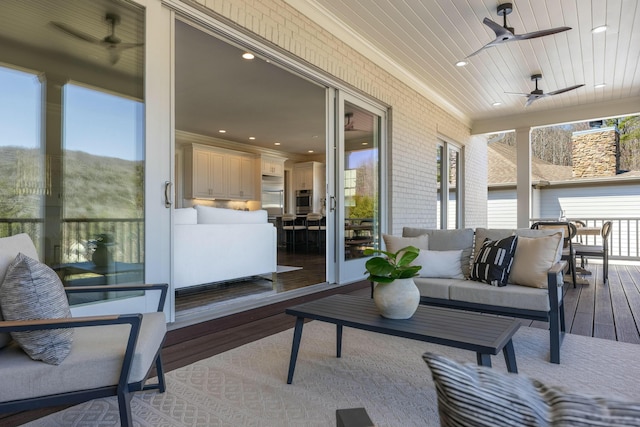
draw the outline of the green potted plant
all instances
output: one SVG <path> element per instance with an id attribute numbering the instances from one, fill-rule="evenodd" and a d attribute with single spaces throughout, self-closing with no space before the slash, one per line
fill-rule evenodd
<path id="1" fill-rule="evenodd" d="M 365 267 L 369 275 L 367 279 L 375 283 L 373 295 L 374 302 L 380 311 L 381 316 L 392 319 L 406 319 L 411 317 L 416 311 L 420 301 L 420 293 L 413 280 L 422 266 L 410 264 L 418 257 L 420 250 L 413 246 L 407 246 L 394 253 L 378 249 L 365 249 L 364 255 L 382 254 L 383 256 L 374 256 L 366 262 Z"/>

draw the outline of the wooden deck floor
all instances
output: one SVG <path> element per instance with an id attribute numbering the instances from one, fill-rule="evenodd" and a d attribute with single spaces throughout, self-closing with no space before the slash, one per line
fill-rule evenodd
<path id="1" fill-rule="evenodd" d="M 587 276 L 588 284 L 578 284 L 575 289 L 570 283 L 565 286 L 565 311 L 567 331 L 575 334 L 640 344 L 640 265 L 610 265 L 608 286 L 602 283 L 601 265 L 593 264 L 588 267 L 594 272 L 591 276 Z M 353 284 L 278 303 L 168 332 L 163 354 L 164 364 L 167 371 L 172 370 L 293 327 L 296 319 L 283 313 L 287 306 L 322 297 L 335 293 L 345 293 L 368 296 L 370 292 L 368 281 Z M 18 425 L 43 416 L 62 408 L 48 408 L 18 414 L 0 415 L 0 425 L 9 427 Z M 547 329 L 548 325 L 543 322 L 522 322 L 527 325 Z"/>

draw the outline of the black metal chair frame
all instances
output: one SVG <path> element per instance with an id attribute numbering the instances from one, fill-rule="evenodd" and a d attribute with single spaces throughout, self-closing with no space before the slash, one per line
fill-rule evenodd
<path id="1" fill-rule="evenodd" d="M 93 326 L 109 326 L 123 324 L 130 324 L 130 329 L 118 383 L 115 385 L 18 400 L 0 403 L 0 413 L 21 411 L 60 405 L 72 405 L 104 397 L 117 396 L 121 423 L 121 427 L 128 427 L 133 425 L 130 402 L 132 397 L 132 392 L 156 389 L 163 393 L 166 388 L 161 356 L 161 345 L 155 357 L 155 366 L 158 379 L 158 384 L 146 384 L 146 380 L 152 370 L 152 365 L 144 379 L 139 382 L 129 383 L 128 379 L 142 321 L 142 314 L 130 314 L 126 315 L 117 315 L 95 316 L 55 319 L 20 321 L 0 321 L 0 332 L 26 331 L 52 329 L 75 328 Z M 168 284 L 136 284 L 134 285 L 119 285 L 66 287 L 65 292 L 70 293 L 75 293 L 113 291 L 146 291 L 159 290 L 161 293 L 158 306 L 158 312 L 163 311 L 168 289 Z"/>
<path id="2" fill-rule="evenodd" d="M 575 255 L 581 257 L 581 266 L 584 267 L 584 257 L 603 257 L 603 283 L 608 284 L 608 269 L 609 247 L 609 241 L 612 225 L 612 221 L 607 221 L 603 223 L 601 233 L 602 241 L 602 245 L 589 245 L 580 243 L 575 245 Z"/>

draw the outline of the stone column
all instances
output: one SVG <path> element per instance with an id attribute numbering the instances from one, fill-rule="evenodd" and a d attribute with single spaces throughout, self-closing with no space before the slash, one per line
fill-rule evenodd
<path id="1" fill-rule="evenodd" d="M 600 177 L 613 176 L 619 173 L 620 163 L 619 132 L 616 127 L 607 127 L 605 128 L 597 128 L 584 131 L 574 132 L 572 135 L 572 173 L 574 178 Z"/>

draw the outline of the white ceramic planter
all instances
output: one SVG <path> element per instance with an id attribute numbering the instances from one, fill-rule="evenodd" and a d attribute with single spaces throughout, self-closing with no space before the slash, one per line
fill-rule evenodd
<path id="1" fill-rule="evenodd" d="M 420 302 L 420 293 L 411 277 L 406 279 L 398 279 L 390 283 L 376 283 L 373 295 L 374 302 L 383 317 L 391 319 L 407 319 L 413 316 Z"/>

